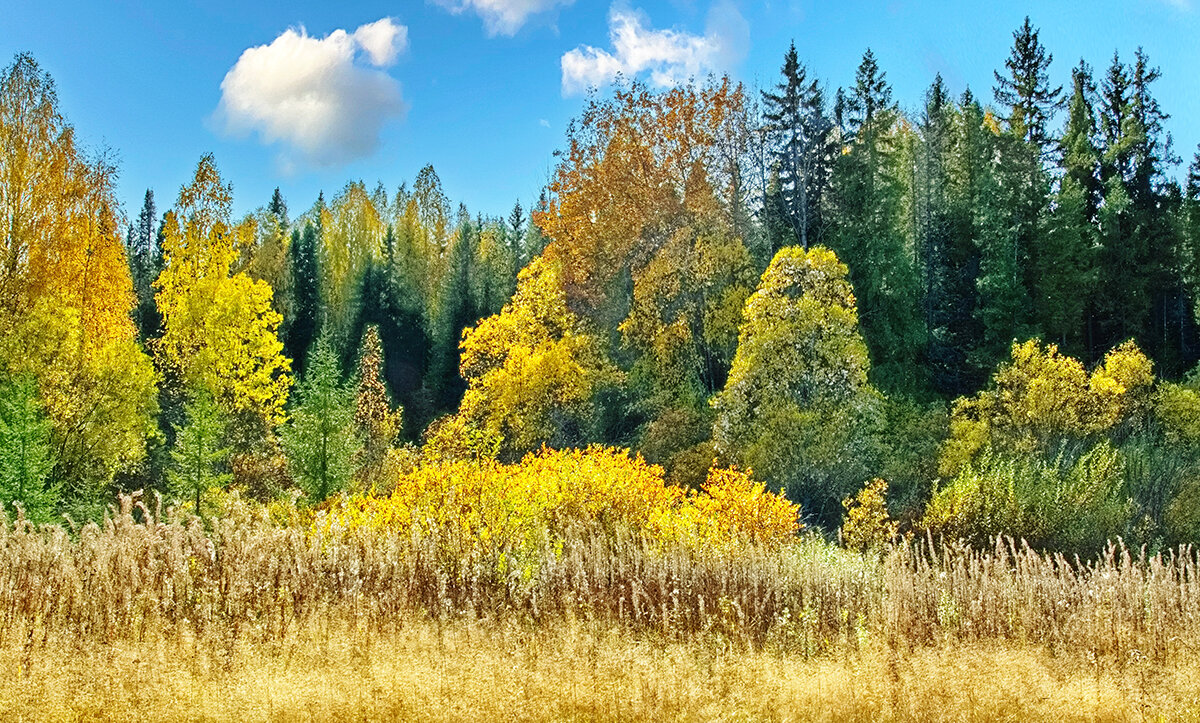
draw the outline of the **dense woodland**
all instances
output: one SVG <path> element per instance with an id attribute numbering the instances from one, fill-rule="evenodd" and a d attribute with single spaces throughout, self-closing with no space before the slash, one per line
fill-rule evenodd
<path id="1" fill-rule="evenodd" d="M 31 56 L 18 56 L 0 80 L 0 500 L 38 521 L 95 519 L 118 490 L 154 489 L 204 515 L 231 494 L 271 505 L 317 505 L 338 494 L 391 494 L 396 477 L 427 465 L 489 460 L 512 465 L 532 451 L 604 445 L 632 449 L 682 488 L 701 488 L 714 466 L 738 466 L 800 505 L 805 524 L 833 533 L 848 519 L 877 519 L 877 530 L 929 532 L 981 542 L 1002 531 L 1048 548 L 1091 552 L 1113 537 L 1152 546 L 1200 540 L 1200 377 L 1190 373 L 1200 358 L 1200 153 L 1182 176 L 1154 87 L 1161 72 L 1142 51 L 1101 65 L 1056 63 L 1027 19 L 990 87 L 952 96 L 940 76 L 902 111 L 879 60 L 867 50 L 850 86 L 832 91 L 788 48 L 776 84 L 758 91 L 718 77 L 657 91 L 634 81 L 591 96 L 566 135 L 552 180 L 536 202 L 500 218 L 481 217 L 448 199 L 432 166 L 397 188 L 355 182 L 301 210 L 276 192 L 259 211 L 234 219 L 232 187 L 206 155 L 165 212 L 154 193 L 128 218 L 115 199 L 116 167 L 79 147 L 57 104 L 53 82 Z"/>

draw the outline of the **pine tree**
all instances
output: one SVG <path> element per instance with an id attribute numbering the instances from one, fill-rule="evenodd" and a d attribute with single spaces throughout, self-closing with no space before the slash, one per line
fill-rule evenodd
<path id="1" fill-rule="evenodd" d="M 294 476 L 311 501 L 315 504 L 346 488 L 355 471 L 355 460 L 360 448 L 354 424 L 355 402 L 353 387 L 343 382 L 338 357 L 325 335 L 319 338 L 310 355 L 308 368 L 297 390 L 297 403 L 282 434 L 282 441 Z"/>
<path id="2" fill-rule="evenodd" d="M 184 411 L 186 422 L 175 427 L 176 442 L 171 454 L 173 465 L 168 471 L 168 481 L 172 492 L 182 499 L 193 501 L 195 514 L 202 515 L 201 504 L 204 493 L 224 486 L 232 479 L 232 475 L 221 471 L 228 461 L 230 450 L 223 445 L 226 429 L 223 413 L 207 389 L 197 388 L 192 390 L 189 401 L 185 404 Z"/>

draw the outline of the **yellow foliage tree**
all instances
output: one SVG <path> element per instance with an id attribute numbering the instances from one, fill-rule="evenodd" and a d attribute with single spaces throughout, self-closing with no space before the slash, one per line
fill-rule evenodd
<path id="1" fill-rule="evenodd" d="M 460 371 L 468 386 L 458 413 L 459 425 L 443 425 L 447 433 L 464 434 L 463 428 L 500 440 L 499 452 L 503 458 L 514 458 L 541 445 L 568 446 L 587 442 L 596 436 L 596 394 L 604 387 L 618 382 L 619 374 L 604 357 L 599 340 L 586 332 L 580 320 L 569 310 L 555 264 L 539 257 L 520 273 L 516 295 L 500 314 L 482 320 L 475 328 L 464 331 Z"/>
<path id="2" fill-rule="evenodd" d="M 119 231 L 114 194 L 115 169 L 103 155 L 90 162 L 75 143 L 74 130 L 59 113 L 53 82 L 29 55 L 20 55 L 0 78 L 0 228 L 0 326 L 2 363 L 8 373 L 32 373 L 38 380 L 42 400 L 53 427 L 57 479 L 94 488 L 108 481 L 115 472 L 144 458 L 146 436 L 156 409 L 154 371 L 136 342 L 136 332 L 130 316 L 134 295 Z"/>
<path id="3" fill-rule="evenodd" d="M 386 226 L 363 183 L 350 183 L 322 215 L 322 246 L 320 252 L 322 295 L 328 315 L 326 330 L 340 343 L 346 343 L 358 311 L 355 302 L 363 275 L 370 264 L 382 258 Z"/>
<path id="4" fill-rule="evenodd" d="M 961 398 L 953 405 L 949 437 L 941 453 L 941 473 L 951 477 L 985 449 L 1022 454 L 1052 452 L 1055 446 L 1069 439 L 1083 440 L 1108 432 L 1119 424 L 1137 422 L 1149 411 L 1155 379 L 1150 360 L 1130 341 L 1109 352 L 1102 363 L 1089 375 L 1079 360 L 1059 354 L 1057 346 L 1032 340 L 1013 345 L 1009 362 L 1000 366 L 993 378 L 992 387 L 971 398 Z"/>
<path id="5" fill-rule="evenodd" d="M 228 226 L 232 196 L 230 187 L 222 183 L 212 155 L 205 155 L 199 162 L 193 182 L 182 188 L 175 208 L 167 214 L 164 223 L 164 269 L 156 283 L 156 300 L 163 318 L 164 335 L 158 345 L 163 362 L 176 371 L 186 385 L 204 385 L 228 412 L 248 412 L 272 427 L 281 422 L 291 380 L 289 360 L 281 354 L 283 347 L 276 334 L 282 318 L 272 307 L 272 289 L 266 282 L 254 279 L 243 272 L 231 273 L 242 247 L 252 242 L 254 228 Z"/>

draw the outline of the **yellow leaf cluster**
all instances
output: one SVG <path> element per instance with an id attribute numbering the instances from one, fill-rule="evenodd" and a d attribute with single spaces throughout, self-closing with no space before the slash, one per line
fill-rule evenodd
<path id="1" fill-rule="evenodd" d="M 959 399 L 954 404 L 950 425 L 950 436 L 942 450 L 941 473 L 948 476 L 954 474 L 986 447 L 1022 453 L 1048 451 L 1054 443 L 1070 438 L 1081 439 L 1106 432 L 1122 422 L 1142 417 L 1149 409 L 1154 382 L 1152 362 L 1130 341 L 1111 351 L 1090 375 L 1078 360 L 1059 354 L 1057 346 L 1031 340 L 1013 346 L 1009 362 L 1001 366 L 994 376 L 992 388 L 970 398 Z"/>
<path id="2" fill-rule="evenodd" d="M 319 534 L 355 534 L 384 529 L 439 533 L 443 540 L 454 540 L 461 548 L 451 551 L 465 559 L 482 552 L 533 553 L 572 534 L 632 532 L 664 544 L 719 547 L 743 543 L 778 544 L 793 538 L 798 530 L 798 507 L 773 493 L 741 471 L 712 469 L 707 484 L 698 492 L 664 483 L 662 469 L 622 450 L 595 446 L 582 450 L 559 451 L 544 449 L 511 466 L 488 460 L 433 463 L 399 475 L 393 493 L 388 497 L 356 496 L 345 501 L 316 523 Z"/>
<path id="3" fill-rule="evenodd" d="M 520 273 L 516 295 L 500 314 L 482 320 L 476 328 L 466 330 L 461 344 L 460 373 L 469 384 L 458 414 L 461 424 L 502 441 L 501 454 L 511 457 L 548 443 L 562 446 L 564 442 L 580 442 L 566 435 L 587 436 L 585 430 L 594 414 L 593 400 L 598 389 L 617 380 L 618 373 L 605 359 L 597 339 L 585 332 L 580 321 L 568 308 L 555 263 L 539 257 Z"/>
<path id="4" fill-rule="evenodd" d="M 283 318 L 272 307 L 273 290 L 266 282 L 232 271 L 243 247 L 254 242 L 254 227 L 246 224 L 231 229 L 228 222 L 232 198 L 230 188 L 222 183 L 212 155 L 202 157 L 192 183 L 181 190 L 175 209 L 168 213 L 164 224 L 164 269 L 156 282 L 156 301 L 163 318 L 164 332 L 158 348 L 164 362 L 177 371 L 186 384 L 206 386 L 228 411 L 250 410 L 273 426 L 281 421 L 290 384 L 290 360 L 283 356 L 277 330 Z"/>
<path id="5" fill-rule="evenodd" d="M 59 113 L 53 82 L 28 55 L 21 55 L 0 77 L 0 224 L 0 358 L 5 371 L 36 375 L 42 400 L 53 424 L 57 475 L 66 482 L 104 485 L 118 469 L 141 460 L 156 404 L 154 394 L 156 374 L 136 341 L 136 332 L 129 313 L 134 303 L 133 290 L 120 234 L 115 196 L 116 170 L 104 154 L 90 161 L 76 143 L 74 130 Z"/>

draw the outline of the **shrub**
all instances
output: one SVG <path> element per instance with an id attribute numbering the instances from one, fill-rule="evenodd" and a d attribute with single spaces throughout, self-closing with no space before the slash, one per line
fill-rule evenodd
<path id="1" fill-rule="evenodd" d="M 793 538 L 798 529 L 798 508 L 740 470 L 713 469 L 699 492 L 664 483 L 662 468 L 622 450 L 594 446 L 584 450 L 559 451 L 544 449 L 511 466 L 490 460 L 434 462 L 400 474 L 390 497 L 359 495 L 348 499 L 317 520 L 319 533 L 338 535 L 389 528 L 437 535 L 457 548 L 445 552 L 470 560 L 478 553 L 505 551 L 522 558 L 571 534 L 591 532 L 614 536 L 628 531 L 658 542 L 693 546 L 722 547 L 739 543 L 776 544 Z"/>
<path id="2" fill-rule="evenodd" d="M 1123 456 L 1105 441 L 1070 464 L 1061 459 L 1051 462 L 1042 460 L 985 453 L 976 462 L 968 463 L 947 486 L 936 492 L 926 511 L 923 525 L 933 533 L 978 544 L 987 544 L 991 538 L 1002 534 L 1025 539 L 1033 546 L 1091 554 L 1127 531 L 1132 511 L 1124 479 L 1125 467 Z"/>
<path id="3" fill-rule="evenodd" d="M 862 551 L 881 548 L 895 537 L 898 531 L 898 523 L 891 519 L 886 504 L 886 498 L 888 486 L 885 480 L 876 478 L 863 487 L 858 494 L 842 501 L 847 513 L 841 531 L 841 539 L 844 546 L 853 550 Z"/>

